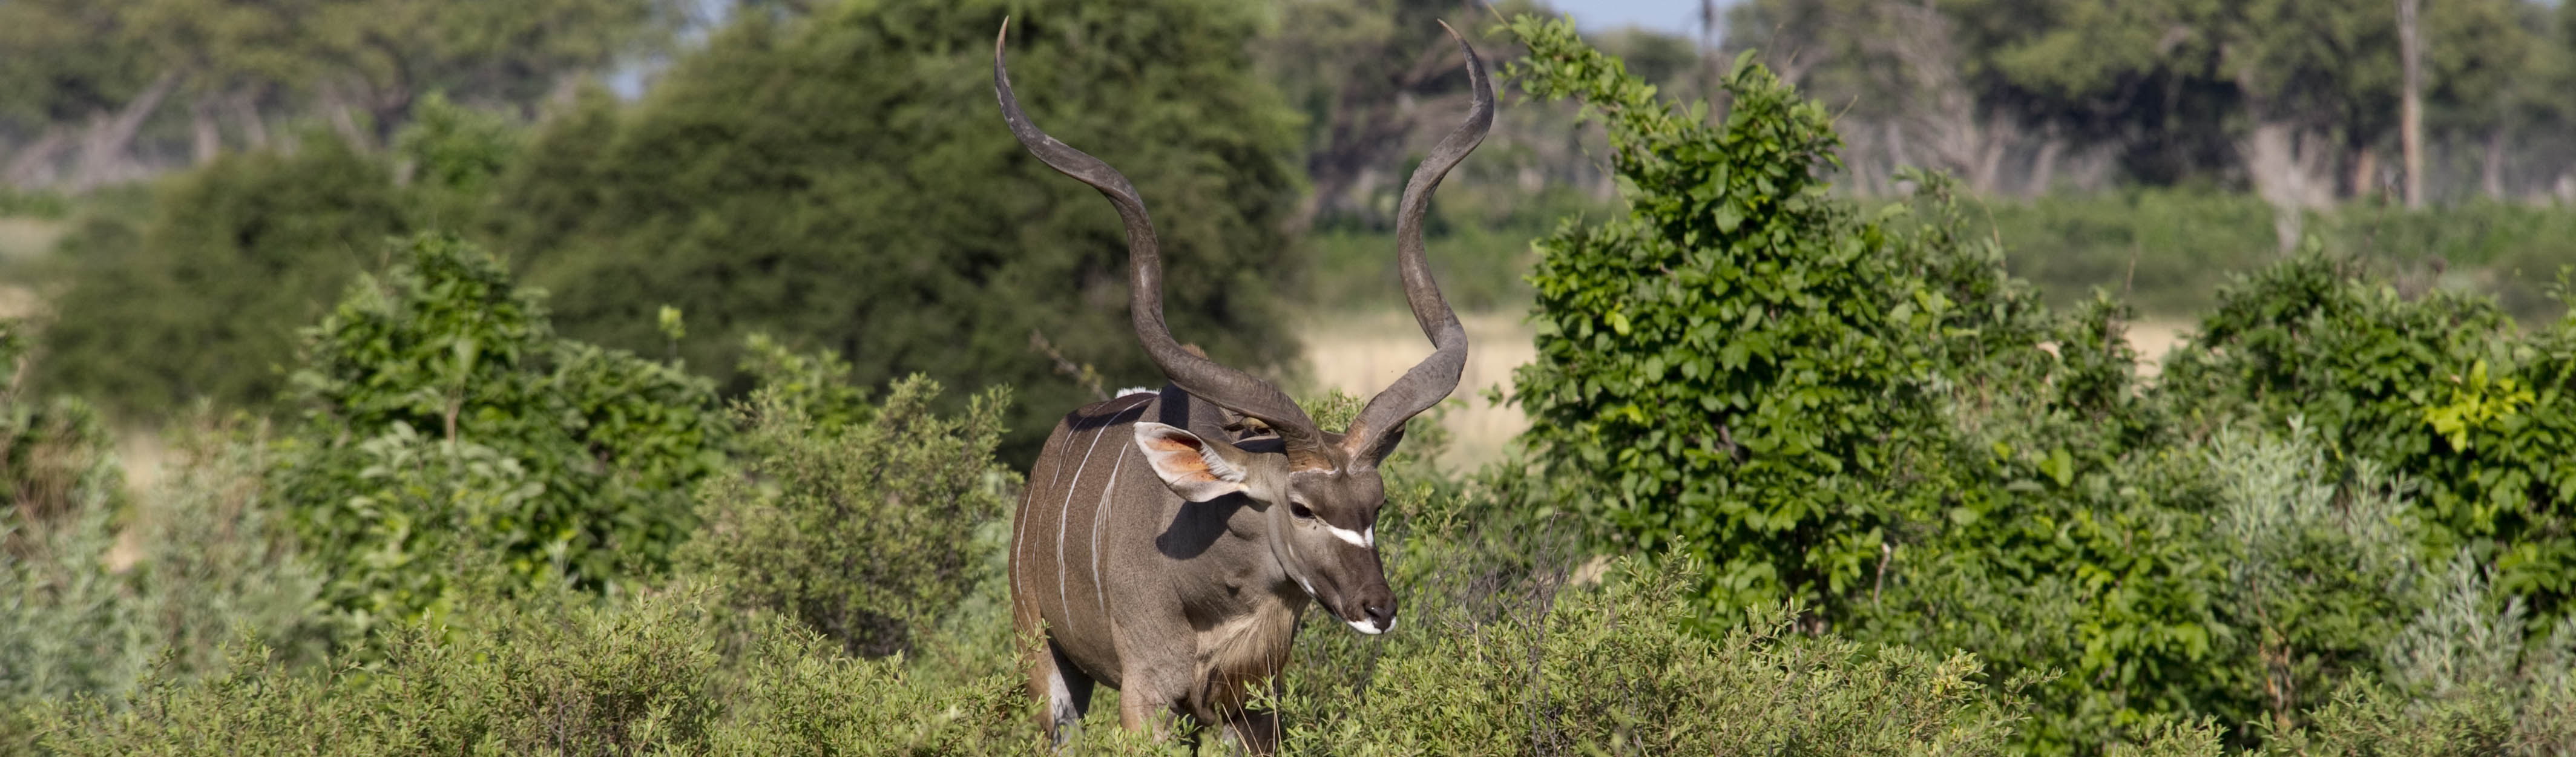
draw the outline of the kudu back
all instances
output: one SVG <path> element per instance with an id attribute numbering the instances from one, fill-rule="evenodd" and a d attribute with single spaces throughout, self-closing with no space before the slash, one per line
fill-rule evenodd
<path id="1" fill-rule="evenodd" d="M 1129 246 L 1130 308 L 1136 336 L 1170 381 L 1160 392 L 1140 392 L 1082 408 L 1065 417 L 1046 442 L 1015 516 L 1010 571 L 1014 615 L 1032 696 L 1044 704 L 1039 721 L 1059 746 L 1087 710 L 1095 683 L 1121 690 L 1121 725 L 1168 734 L 1172 715 L 1219 726 L 1254 754 L 1270 754 L 1278 740 L 1275 717 L 1245 708 L 1247 685 L 1272 686 L 1288 658 L 1299 616 L 1311 601 L 1365 635 L 1393 629 L 1398 608 L 1375 549 L 1374 526 L 1385 495 L 1377 466 L 1397 447 L 1406 421 L 1445 398 L 1456 387 L 1466 356 L 1466 334 L 1432 279 L 1423 250 L 1422 220 L 1435 187 L 1482 139 L 1493 118 L 1494 95 L 1478 54 L 1450 29 L 1463 51 L 1473 94 L 1468 116 L 1415 170 L 1399 203 L 1397 256 L 1404 293 L 1434 352 L 1367 403 L 1343 433 L 1324 431 L 1275 385 L 1186 349 L 1171 336 L 1163 315 L 1160 254 L 1153 226 L 1133 185 L 1107 164 L 1050 137 L 1029 121 L 1015 100 L 1004 63 L 1007 20 L 995 50 L 994 83 L 1003 116 L 1014 134 L 1041 161 L 1107 195 L 1123 221 Z"/>

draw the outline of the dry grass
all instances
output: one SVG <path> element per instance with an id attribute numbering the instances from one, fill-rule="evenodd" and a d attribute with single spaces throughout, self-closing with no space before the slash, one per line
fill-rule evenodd
<path id="1" fill-rule="evenodd" d="M 25 217 L 0 217 L 0 260 L 18 260 L 32 258 L 49 251 L 66 230 L 66 224 L 59 221 Z"/>
<path id="2" fill-rule="evenodd" d="M 1461 313 L 1461 320 L 1469 335 L 1469 359 L 1453 397 L 1468 405 L 1450 412 L 1446 425 L 1457 437 L 1452 449 L 1438 463 L 1453 468 L 1470 468 L 1500 458 L 1512 438 L 1529 425 L 1519 408 L 1494 406 L 1482 397 L 1483 390 L 1492 386 L 1508 393 L 1512 370 L 1535 357 L 1531 331 L 1518 313 Z M 1318 389 L 1335 388 L 1364 398 L 1382 389 L 1429 354 L 1430 346 L 1407 312 L 1326 314 L 1298 327 L 1299 336 L 1307 347 L 1308 375 Z"/>
<path id="3" fill-rule="evenodd" d="M 1496 406 L 1483 399 L 1483 389 L 1496 386 L 1508 394 L 1512 369 L 1535 357 L 1531 329 L 1514 313 L 1460 314 L 1470 338 L 1470 359 L 1453 399 L 1464 400 L 1468 406 L 1452 412 L 1447 423 L 1458 439 L 1452 451 L 1438 462 L 1454 469 L 1470 468 L 1501 458 L 1511 439 L 1529 425 L 1519 408 Z M 1297 329 L 1307 349 L 1308 375 L 1317 389 L 1336 388 L 1363 397 L 1380 390 L 1429 353 L 1429 346 L 1406 312 L 1365 312 L 1316 317 Z M 2185 339 L 2194 322 L 2189 319 L 2147 318 L 2127 324 L 2127 340 L 2142 355 L 2137 374 L 2149 379 L 2159 374 L 2162 358 Z"/>
<path id="4" fill-rule="evenodd" d="M 2169 351 L 2180 345 L 2196 323 L 2188 319 L 2148 318 L 2126 324 L 2126 340 L 2141 356 L 2136 372 L 2139 377 L 2151 379 L 2160 374 L 2160 364 Z"/>

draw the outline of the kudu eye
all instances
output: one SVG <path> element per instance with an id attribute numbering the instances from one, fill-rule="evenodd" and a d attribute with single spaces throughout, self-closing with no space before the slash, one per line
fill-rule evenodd
<path id="1" fill-rule="evenodd" d="M 1316 516 L 1308 507 L 1301 503 L 1291 503 L 1291 514 L 1300 519 L 1312 519 Z"/>

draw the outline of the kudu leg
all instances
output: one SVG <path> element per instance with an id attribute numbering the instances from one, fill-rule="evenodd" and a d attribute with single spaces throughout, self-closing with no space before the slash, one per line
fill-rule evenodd
<path id="1" fill-rule="evenodd" d="M 1275 753 L 1280 739 L 1280 725 L 1278 716 L 1272 712 L 1246 709 L 1232 714 L 1225 724 L 1225 740 L 1233 745 L 1232 753 L 1257 757 L 1269 757 Z"/>
<path id="2" fill-rule="evenodd" d="M 1038 640 L 1025 655 L 1031 695 L 1045 704 L 1037 716 L 1052 748 L 1062 750 L 1079 733 L 1081 719 L 1087 714 L 1096 681 L 1072 664 L 1052 640 Z"/>

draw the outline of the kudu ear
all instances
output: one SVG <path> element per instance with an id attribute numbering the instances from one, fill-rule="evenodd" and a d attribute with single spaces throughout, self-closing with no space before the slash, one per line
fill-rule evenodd
<path id="1" fill-rule="evenodd" d="M 1212 443 L 1182 428 L 1155 422 L 1134 423 L 1136 442 L 1156 472 L 1171 489 L 1189 501 L 1202 502 L 1245 490 L 1246 469 L 1237 461 L 1229 460 L 1219 451 L 1220 445 Z"/>

